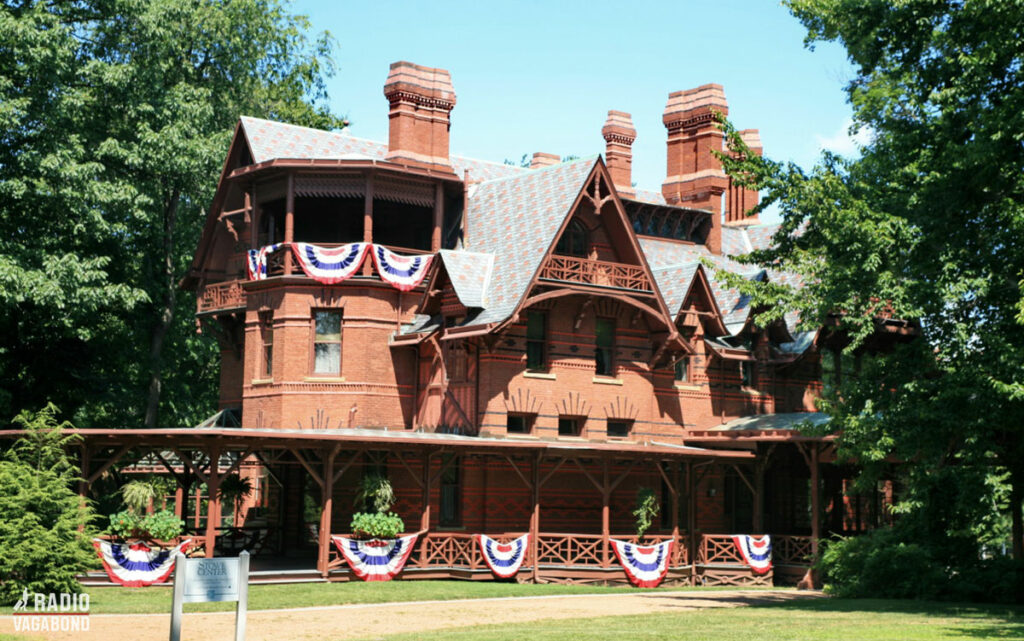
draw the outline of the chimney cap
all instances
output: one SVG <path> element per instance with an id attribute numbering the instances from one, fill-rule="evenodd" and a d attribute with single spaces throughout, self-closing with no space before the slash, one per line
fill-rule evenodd
<path id="1" fill-rule="evenodd" d="M 449 109 L 455 105 L 456 97 L 449 70 L 428 67 L 405 61 L 391 63 L 388 76 L 384 85 L 384 95 L 390 99 L 402 94 L 415 97 L 421 100 L 433 101 Z"/>
<path id="2" fill-rule="evenodd" d="M 536 152 L 532 155 L 530 169 L 536 169 L 555 165 L 561 162 L 560 155 L 542 152 Z"/>
<path id="3" fill-rule="evenodd" d="M 678 120 L 689 115 L 693 112 L 706 112 L 712 109 L 728 114 L 728 105 L 722 85 L 711 83 L 694 88 L 670 93 L 663 115 L 663 119 L 666 123 Z"/>
<path id="4" fill-rule="evenodd" d="M 622 111 L 610 110 L 609 109 L 607 119 L 601 131 L 604 138 L 608 143 L 615 142 L 619 142 L 630 146 L 635 140 L 637 136 L 637 132 L 633 125 L 631 114 Z"/>
<path id="5" fill-rule="evenodd" d="M 762 150 L 763 146 L 758 129 L 746 129 L 738 132 L 741 139 L 751 150 Z"/>

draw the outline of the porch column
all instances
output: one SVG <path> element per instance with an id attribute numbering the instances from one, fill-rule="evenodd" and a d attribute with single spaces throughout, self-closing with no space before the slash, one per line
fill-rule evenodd
<path id="1" fill-rule="evenodd" d="M 540 458 L 539 453 L 532 461 L 531 466 L 531 480 L 532 500 L 533 508 L 530 520 L 530 540 L 532 564 L 532 579 L 535 584 L 539 582 L 539 529 L 540 507 L 540 470 L 539 470 Z"/>
<path id="2" fill-rule="evenodd" d="M 671 502 L 670 522 L 672 534 L 672 540 L 678 544 L 679 538 L 679 485 L 680 469 L 678 461 L 672 461 L 670 468 L 670 476 L 673 480 L 673 484 L 667 484 L 670 492 Z"/>
<path id="3" fill-rule="evenodd" d="M 318 533 L 318 569 L 322 577 L 326 579 L 328 575 L 329 549 L 331 541 L 331 531 L 333 499 L 333 486 L 334 464 L 338 450 L 337 446 L 331 450 L 325 450 L 323 454 L 323 472 L 321 488 L 322 492 L 322 509 Z"/>
<path id="4" fill-rule="evenodd" d="M 807 458 L 810 467 L 811 503 L 811 550 L 813 561 L 817 560 L 819 551 L 820 525 L 821 518 L 820 511 L 820 491 L 819 448 L 818 443 L 811 443 L 808 447 L 810 452 Z M 806 589 L 818 587 L 817 576 L 814 568 L 809 568 L 797 587 Z"/>
<path id="5" fill-rule="evenodd" d="M 368 171 L 366 178 L 364 198 L 363 242 L 368 244 L 373 242 L 373 209 L 374 187 L 374 174 Z M 363 269 L 363 276 L 372 276 L 373 262 L 371 258 L 364 262 Z"/>
<path id="6" fill-rule="evenodd" d="M 697 520 L 696 513 L 695 487 L 694 478 L 694 466 L 692 461 L 687 461 L 686 466 L 687 521 L 688 537 L 689 540 L 688 547 L 689 558 L 691 567 L 691 585 L 697 585 L 697 573 L 696 562 L 699 556 L 698 549 L 698 541 L 696 529 Z"/>
<path id="7" fill-rule="evenodd" d="M 606 459 L 602 459 L 602 485 L 601 489 L 602 499 L 602 568 L 606 568 L 610 567 L 610 493 L 610 484 L 609 461 Z"/>
<path id="8" fill-rule="evenodd" d="M 431 252 L 436 254 L 441 248 L 442 233 L 444 206 L 443 198 L 444 196 L 442 184 L 438 183 L 435 189 L 435 199 L 433 215 L 433 227 L 431 239 Z"/>
<path id="9" fill-rule="evenodd" d="M 177 518 L 184 520 L 183 504 L 185 493 L 180 482 L 179 481 L 178 486 L 175 490 L 175 495 L 174 499 L 175 503 L 174 513 Z"/>
<path id="10" fill-rule="evenodd" d="M 426 567 L 428 555 L 427 542 L 427 532 L 429 532 L 431 520 L 431 503 L 430 498 L 432 481 L 431 476 L 431 463 L 432 453 L 428 450 L 423 453 L 421 477 L 422 499 L 422 504 L 420 526 L 420 531 L 424 532 L 420 539 L 420 563 L 421 567 Z"/>
<path id="11" fill-rule="evenodd" d="M 219 485 L 220 481 L 219 464 L 220 451 L 219 447 L 215 447 L 210 450 L 210 468 L 208 474 L 207 522 L 205 535 L 207 559 L 215 556 L 215 545 L 220 516 L 220 508 Z"/>
<path id="12" fill-rule="evenodd" d="M 285 227 L 284 232 L 284 243 L 290 245 L 294 240 L 294 176 L 293 172 L 289 172 L 287 176 L 286 195 Z M 284 274 L 287 276 L 292 274 L 293 268 L 293 257 L 290 247 L 287 246 L 284 257 Z"/>
<path id="13" fill-rule="evenodd" d="M 251 185 L 245 189 L 244 200 L 244 207 L 248 216 L 250 242 L 249 249 L 256 249 L 258 241 L 258 231 L 256 218 L 254 192 L 254 186 Z"/>

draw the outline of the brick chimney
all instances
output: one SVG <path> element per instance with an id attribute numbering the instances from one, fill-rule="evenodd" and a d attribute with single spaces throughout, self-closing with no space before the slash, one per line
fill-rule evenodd
<path id="1" fill-rule="evenodd" d="M 456 103 L 456 99 L 449 72 L 445 70 L 426 67 L 403 61 L 392 63 L 384 88 L 384 94 L 390 103 L 389 118 L 389 144 L 386 160 L 419 165 L 444 171 L 452 171 L 449 159 L 449 143 L 450 113 Z"/>
<path id="2" fill-rule="evenodd" d="M 671 93 L 663 114 L 663 122 L 668 132 L 667 151 L 667 171 L 662 191 L 667 203 L 707 210 L 712 213 L 712 227 L 706 242 L 710 252 L 721 253 L 721 227 L 722 197 L 728 187 L 728 179 L 718 159 L 713 156 L 712 150 L 723 151 L 723 134 L 716 126 L 714 111 L 728 115 L 728 107 L 722 86 L 717 84 L 707 84 L 693 89 Z"/>
<path id="3" fill-rule="evenodd" d="M 541 152 L 537 152 L 533 154 L 529 169 L 537 169 L 558 164 L 561 162 L 560 155 Z"/>
<path id="4" fill-rule="evenodd" d="M 636 138 L 637 134 L 632 122 L 630 114 L 625 112 L 610 110 L 606 121 L 602 129 L 602 134 L 606 142 L 606 149 L 605 158 L 610 175 L 617 191 L 624 196 L 632 196 L 636 193 L 632 186 L 631 170 L 632 160 L 631 147 Z"/>
<path id="5" fill-rule="evenodd" d="M 726 203 L 725 225 L 736 226 L 754 225 L 760 223 L 757 216 L 746 217 L 745 213 L 759 203 L 759 192 L 754 189 L 743 188 L 733 184 L 732 177 L 729 177 L 729 186 Z M 740 137 L 750 149 L 751 153 L 761 156 L 763 152 L 763 148 L 759 134 L 759 130 L 755 129 L 739 130 Z"/>

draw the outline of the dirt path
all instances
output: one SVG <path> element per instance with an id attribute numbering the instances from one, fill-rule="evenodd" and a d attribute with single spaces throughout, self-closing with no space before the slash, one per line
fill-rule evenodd
<path id="1" fill-rule="evenodd" d="M 818 597 L 819 593 L 789 591 L 688 591 L 574 595 L 349 605 L 285 610 L 249 611 L 246 639 L 252 641 L 347 639 L 493 623 L 510 623 L 540 620 L 687 611 L 702 608 L 732 607 Z M 169 615 L 91 615 L 88 631 L 27 635 L 23 638 L 59 641 L 161 641 L 168 639 Z M 182 627 L 182 641 L 220 641 L 233 637 L 234 612 L 185 614 Z M 13 616 L 0 617 L 0 633 L 14 633 Z"/>

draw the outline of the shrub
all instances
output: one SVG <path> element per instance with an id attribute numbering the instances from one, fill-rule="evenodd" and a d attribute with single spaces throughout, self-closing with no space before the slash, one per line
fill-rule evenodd
<path id="1" fill-rule="evenodd" d="M 148 538 L 163 541 L 167 541 L 180 535 L 183 529 L 184 525 L 183 521 L 175 515 L 173 511 L 167 510 L 159 510 L 147 516 L 141 520 L 141 528 Z"/>
<path id="2" fill-rule="evenodd" d="M 826 592 L 844 597 L 901 598 L 935 598 L 941 591 L 946 578 L 943 568 L 932 556 L 929 550 L 920 544 L 905 542 L 893 528 L 881 528 L 856 537 L 832 539 L 825 547 L 817 567 L 823 574 Z"/>
<path id="3" fill-rule="evenodd" d="M 122 539 L 127 539 L 138 535 L 137 533 L 141 526 L 141 520 L 137 514 L 131 510 L 121 511 L 110 516 L 108 532 L 112 535 Z"/>
<path id="4" fill-rule="evenodd" d="M 388 513 L 379 512 L 375 513 L 357 513 L 353 515 L 351 526 L 352 533 L 358 537 L 390 539 L 398 536 L 405 528 L 403 520 L 396 513 Z"/>
<path id="5" fill-rule="evenodd" d="M 82 587 L 74 576 L 99 564 L 91 544 L 93 512 L 70 487 L 78 480 L 78 470 L 67 457 L 65 447 L 77 437 L 63 435 L 60 429 L 72 427 L 69 423 L 58 424 L 56 420 L 57 408 L 51 404 L 36 414 L 23 412 L 14 421 L 27 431 L 5 454 L 0 462 L 0 603 L 13 604 L 21 595 L 22 591 L 79 593 Z"/>

